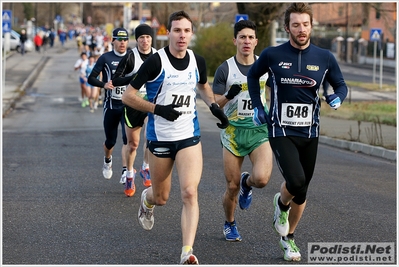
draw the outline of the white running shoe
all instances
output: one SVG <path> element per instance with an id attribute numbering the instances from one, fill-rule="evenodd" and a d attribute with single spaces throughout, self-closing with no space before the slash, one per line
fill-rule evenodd
<path id="1" fill-rule="evenodd" d="M 125 170 L 123 170 L 120 181 L 118 182 L 121 184 L 125 184 L 126 182 L 126 178 L 127 174 L 126 176 L 127 171 Z"/>
<path id="2" fill-rule="evenodd" d="M 273 202 L 275 211 L 274 212 L 274 217 L 273 224 L 274 228 L 279 235 L 282 236 L 287 236 L 289 231 L 289 223 L 288 219 L 290 207 L 288 211 L 282 211 L 279 206 L 278 204 L 278 200 L 280 196 L 280 193 L 277 193 L 274 197 L 274 198 Z"/>
<path id="3" fill-rule="evenodd" d="M 154 214 L 153 216 L 154 207 L 152 208 L 148 208 L 144 203 L 144 199 L 145 199 L 148 188 L 142 191 L 141 198 L 140 207 L 138 213 L 138 219 L 141 226 L 146 230 L 150 230 L 153 228 L 154 222 Z"/>
<path id="4" fill-rule="evenodd" d="M 181 255 L 181 259 L 180 264 L 185 265 L 199 265 L 199 264 L 198 260 L 196 256 L 192 254 L 192 248 L 187 254 L 183 255 Z"/>
<path id="5" fill-rule="evenodd" d="M 288 237 L 285 241 L 283 237 L 281 237 L 280 240 L 280 246 L 281 248 L 284 252 L 284 259 L 287 261 L 299 261 L 301 260 L 301 256 L 299 248 L 296 245 L 294 239 L 289 239 Z"/>
<path id="6" fill-rule="evenodd" d="M 111 179 L 113 173 L 112 168 L 112 155 L 111 157 L 111 161 L 108 163 L 105 162 L 105 158 L 104 160 L 103 169 L 102 168 L 103 175 L 105 179 Z"/>

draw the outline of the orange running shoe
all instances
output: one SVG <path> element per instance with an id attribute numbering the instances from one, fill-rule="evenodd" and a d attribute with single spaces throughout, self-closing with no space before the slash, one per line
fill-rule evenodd
<path id="1" fill-rule="evenodd" d="M 125 188 L 124 192 L 127 197 L 132 197 L 135 193 L 136 187 L 135 189 L 134 179 L 130 177 L 127 177 L 126 179 Z"/>
<path id="2" fill-rule="evenodd" d="M 151 182 L 149 168 L 144 169 L 142 168 L 141 167 L 140 174 L 140 175 L 143 179 L 143 184 L 145 187 L 149 187 L 153 184 Z"/>

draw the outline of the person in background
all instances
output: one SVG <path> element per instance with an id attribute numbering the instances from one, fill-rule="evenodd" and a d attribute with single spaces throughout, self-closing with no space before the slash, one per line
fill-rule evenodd
<path id="1" fill-rule="evenodd" d="M 86 64 L 85 74 L 85 78 L 87 91 L 87 95 L 89 99 L 89 105 L 91 114 L 92 113 L 94 113 L 94 110 L 98 108 L 98 94 L 99 92 L 98 87 L 94 86 L 93 86 L 87 82 L 89 76 L 93 69 L 95 65 L 96 61 L 95 57 L 92 54 L 88 59 L 89 61 L 87 65 Z"/>
<path id="2" fill-rule="evenodd" d="M 289 36 L 289 41 L 279 46 L 264 49 L 247 74 L 248 88 L 254 109 L 253 121 L 257 125 L 268 124 L 269 141 L 275 157 L 277 164 L 284 179 L 279 192 L 275 194 L 273 202 L 274 208 L 273 227 L 280 236 L 280 246 L 284 253 L 284 259 L 288 261 L 301 261 L 300 251 L 294 240 L 294 233 L 301 218 L 306 205 L 308 187 L 313 176 L 316 161 L 320 128 L 320 111 L 321 101 L 319 95 L 322 80 L 327 79 L 333 89 L 334 93 L 326 96 L 326 102 L 333 109 L 338 109 L 346 97 L 348 90 L 339 66 L 333 54 L 328 50 L 320 48 L 310 43 L 313 21 L 313 14 L 311 6 L 306 3 L 291 3 L 285 11 L 284 20 L 284 27 Z M 266 113 L 261 98 L 259 80 L 265 73 L 269 74 L 271 90 L 270 111 Z"/>
<path id="3" fill-rule="evenodd" d="M 79 77 L 80 91 L 81 95 L 80 97 L 81 105 L 83 108 L 89 105 L 86 82 L 86 72 L 85 74 L 86 67 L 89 61 L 88 62 L 88 57 L 86 53 L 82 52 L 79 59 L 75 62 L 74 69 L 75 71 L 79 71 Z"/>
<path id="4" fill-rule="evenodd" d="M 193 27 L 192 20 L 186 12 L 180 10 L 170 15 L 167 28 L 167 34 L 169 38 L 169 45 L 159 50 L 145 61 L 134 76 L 122 98 L 124 104 L 148 113 L 147 136 L 147 143 L 150 151 L 149 160 L 152 186 L 143 190 L 138 215 L 140 225 L 146 230 L 152 230 L 154 223 L 154 207 L 165 205 L 169 197 L 172 184 L 172 172 L 175 164 L 177 170 L 180 187 L 180 193 L 183 204 L 181 216 L 182 242 L 182 248 L 180 258 L 180 264 L 198 264 L 198 259 L 193 253 L 193 247 L 199 220 L 198 186 L 201 179 L 203 164 L 199 122 L 197 117 L 196 100 L 197 90 L 203 100 L 213 113 L 221 122 L 216 124 L 221 128 L 226 128 L 229 124 L 227 118 L 215 101 L 215 97 L 207 80 L 206 64 L 204 58 L 195 54 L 188 47 L 193 34 Z M 148 102 L 137 95 L 138 91 L 146 83 Z"/>
<path id="5" fill-rule="evenodd" d="M 23 29 L 21 30 L 20 41 L 20 49 L 21 55 L 24 55 L 25 53 L 25 43 L 27 40 L 27 35 L 25 29 Z"/>
<path id="6" fill-rule="evenodd" d="M 152 48 L 152 28 L 146 24 L 141 24 L 136 27 L 135 35 L 137 47 L 128 50 L 126 54 L 119 63 L 113 79 L 113 84 L 116 86 L 128 85 L 132 78 L 132 75 L 137 72 L 139 68 L 147 58 L 153 54 L 157 49 Z M 122 177 L 120 183 L 125 184 L 125 194 L 128 196 L 133 196 L 130 194 L 136 190 L 131 189 L 134 187 L 135 175 L 133 167 L 140 141 L 141 128 L 147 124 L 147 113 L 125 106 L 124 108 L 125 126 L 129 147 L 127 151 L 127 168 L 126 177 Z M 143 180 L 143 184 L 147 187 L 151 186 L 151 182 L 149 169 L 148 158 L 149 153 L 147 148 L 145 135 L 144 133 L 143 149 L 144 153 L 142 165 L 140 169 L 140 174 Z M 147 99 L 145 85 L 140 88 L 139 92 L 144 99 Z"/>
<path id="7" fill-rule="evenodd" d="M 35 48 L 36 52 L 40 53 L 41 47 L 43 43 L 43 40 L 40 32 L 38 32 L 34 37 L 33 41 L 35 45 Z"/>
<path id="8" fill-rule="evenodd" d="M 53 28 L 50 30 L 49 36 L 50 40 L 50 47 L 51 49 L 54 45 L 55 36 L 55 32 Z"/>
<path id="9" fill-rule="evenodd" d="M 59 35 L 59 39 L 61 43 L 62 46 L 64 46 L 64 45 L 67 40 L 66 41 L 67 35 L 65 30 L 61 30 Z"/>
<path id="10" fill-rule="evenodd" d="M 255 126 L 252 121 L 253 111 L 248 91 L 246 74 L 258 57 L 253 53 L 258 42 L 255 23 L 249 20 L 241 20 L 234 25 L 234 35 L 233 42 L 236 47 L 236 55 L 223 62 L 217 69 L 214 77 L 213 88 L 217 103 L 222 107 L 229 120 L 229 126 L 221 131 L 220 136 L 223 149 L 223 160 L 226 188 L 223 197 L 223 205 L 225 216 L 224 228 L 223 232 L 227 241 L 241 241 L 243 237 L 239 234 L 235 218 L 235 209 L 238 202 L 241 209 L 245 210 L 250 207 L 252 200 L 252 187 L 263 188 L 268 182 L 271 176 L 273 160 L 272 153 L 268 139 L 267 125 Z M 260 78 L 261 94 L 265 109 L 267 109 L 266 100 L 266 81 L 268 77 L 267 73 Z M 245 156 L 248 156 L 252 164 L 252 172 L 240 172 Z"/>
<path id="11" fill-rule="evenodd" d="M 114 48 L 113 50 L 103 54 L 99 57 L 93 69 L 88 78 L 88 83 L 94 86 L 100 87 L 105 89 L 105 94 L 103 106 L 103 124 L 105 136 L 105 141 L 103 146 L 104 150 L 104 158 L 102 171 L 104 179 L 111 179 L 113 174 L 112 165 L 112 153 L 117 140 L 118 130 L 119 123 L 121 125 L 123 144 L 121 154 L 122 152 L 122 176 L 126 175 L 127 168 L 126 151 L 128 148 L 127 143 L 127 139 L 124 125 L 125 121 L 123 116 L 124 106 L 122 102 L 122 96 L 127 86 L 113 86 L 112 79 L 114 74 L 121 59 L 125 56 L 128 45 L 129 39 L 127 30 L 123 28 L 117 28 L 113 30 L 112 43 Z M 101 76 L 101 80 L 97 79 Z"/>

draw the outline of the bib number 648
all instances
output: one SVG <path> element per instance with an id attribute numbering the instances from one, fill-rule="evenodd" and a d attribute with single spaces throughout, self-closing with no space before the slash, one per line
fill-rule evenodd
<path id="1" fill-rule="evenodd" d="M 282 106 L 282 110 L 281 119 L 282 125 L 292 126 L 297 127 L 310 126 L 312 123 L 312 115 L 313 113 L 311 104 L 305 104 L 287 103 L 283 103 Z"/>

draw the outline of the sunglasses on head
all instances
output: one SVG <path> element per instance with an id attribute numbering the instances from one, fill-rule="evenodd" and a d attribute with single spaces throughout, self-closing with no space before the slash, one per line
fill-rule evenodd
<path id="1" fill-rule="evenodd" d="M 121 38 L 115 38 L 115 40 L 122 41 L 128 41 L 128 38 L 124 38 L 120 37 Z"/>

